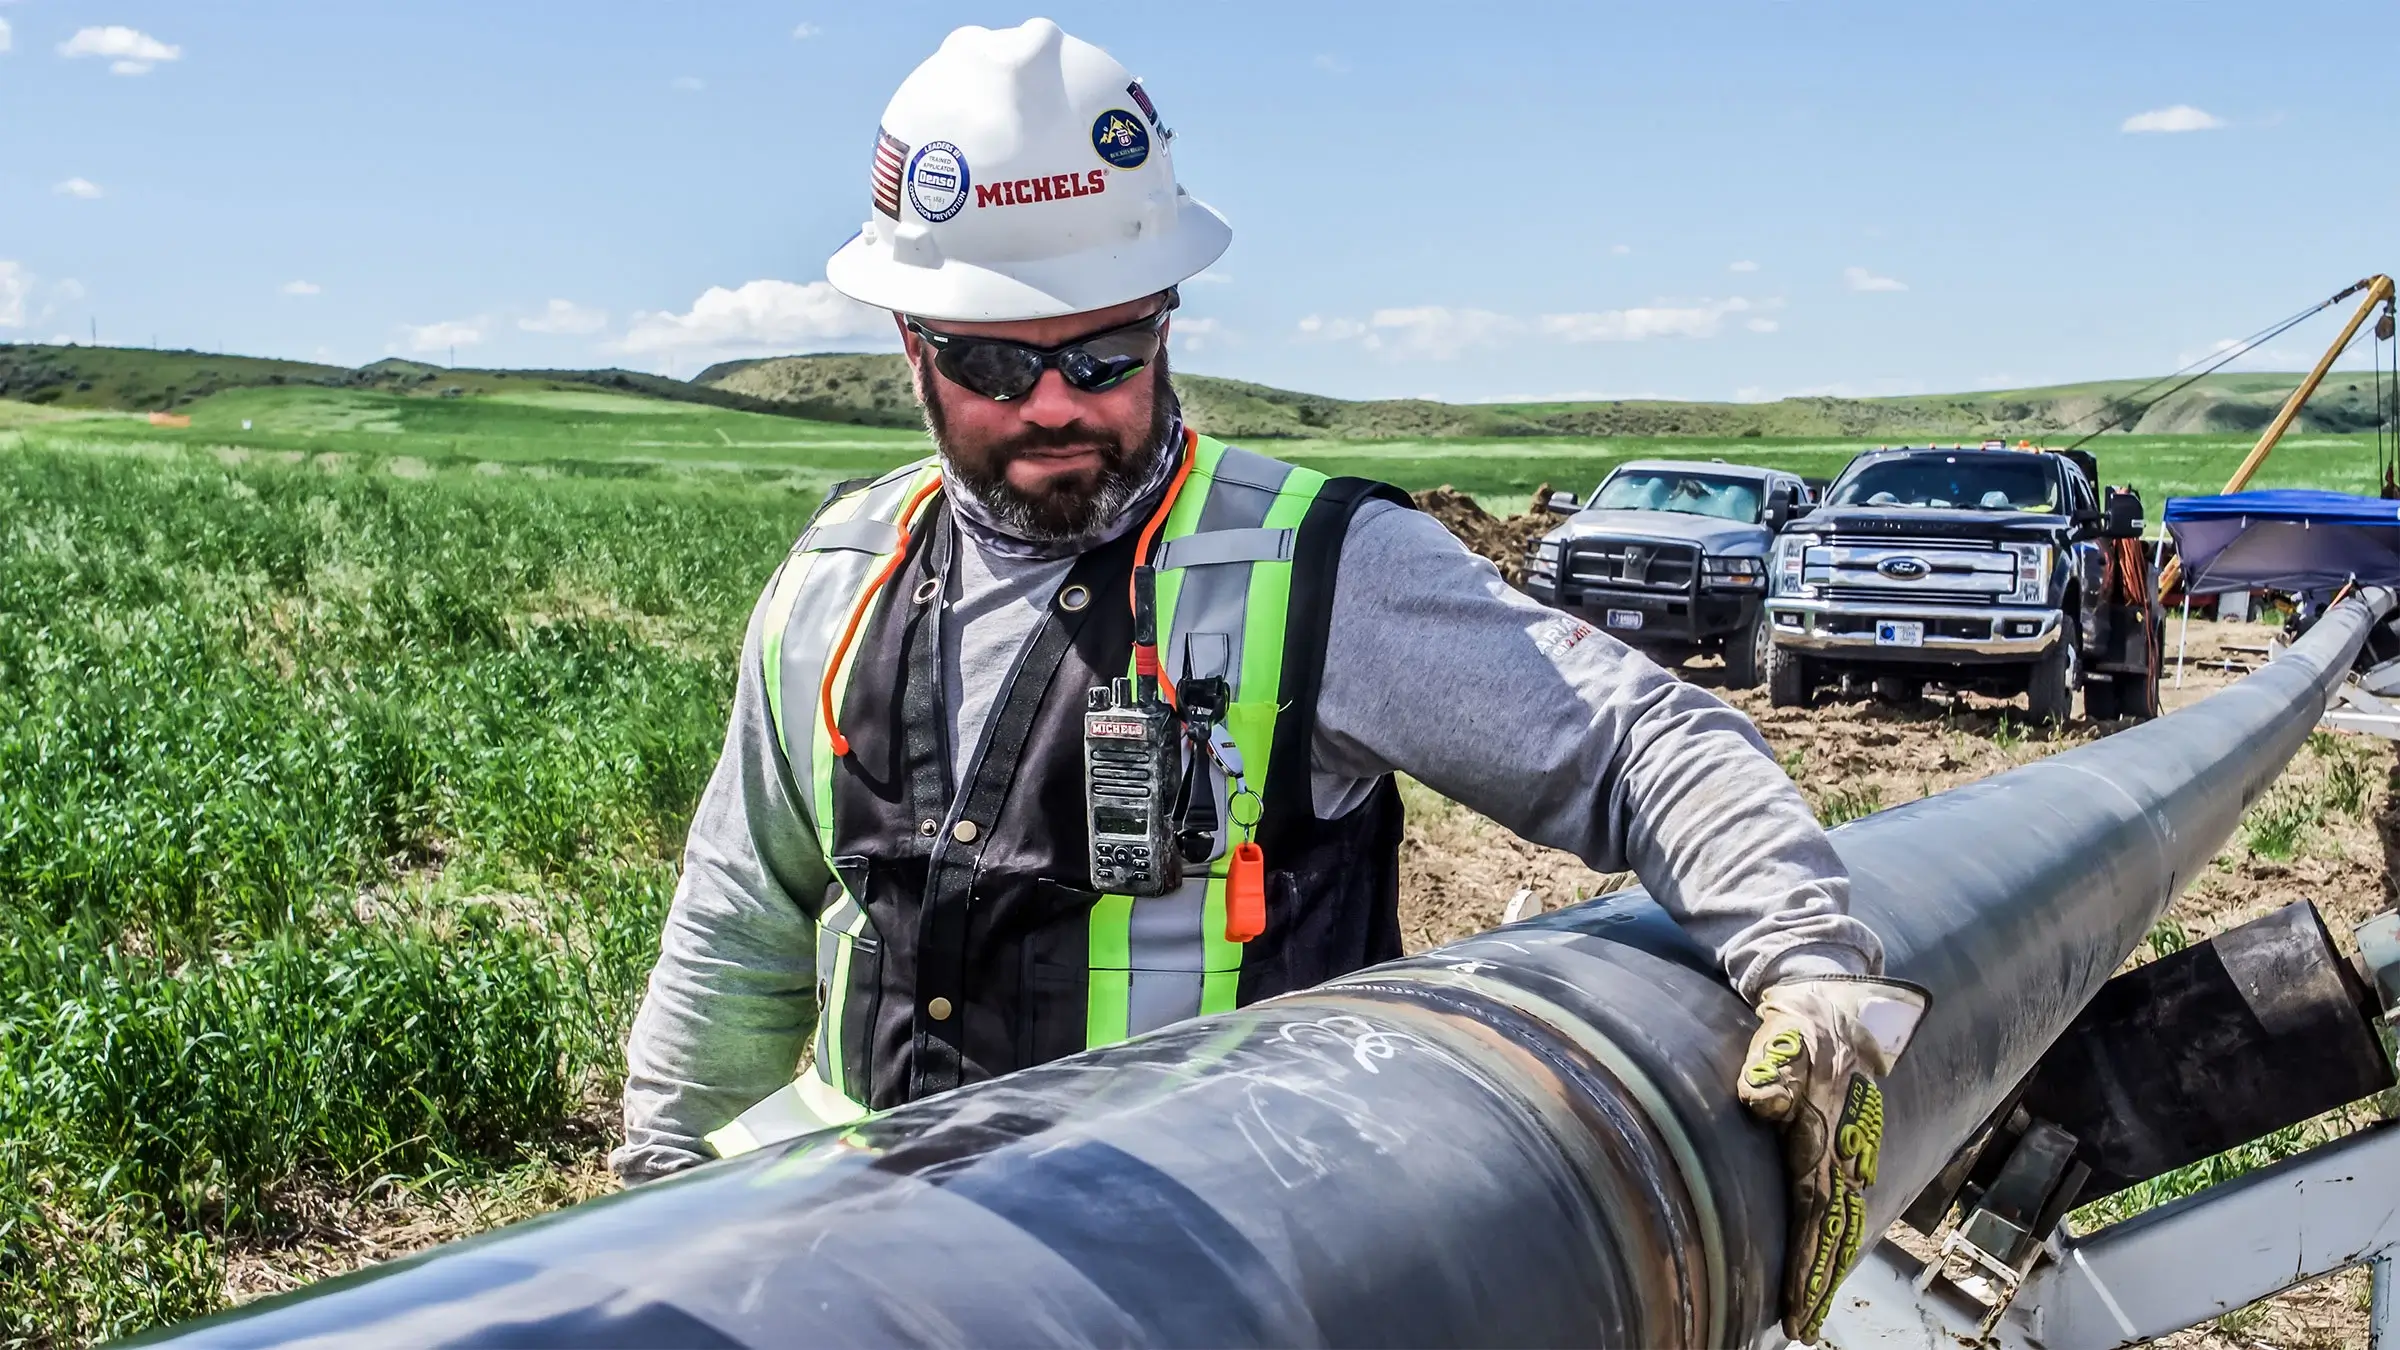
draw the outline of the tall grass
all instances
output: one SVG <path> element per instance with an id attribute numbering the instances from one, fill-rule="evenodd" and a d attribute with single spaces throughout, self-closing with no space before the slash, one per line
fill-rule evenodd
<path id="1" fill-rule="evenodd" d="M 682 829 L 719 741 L 740 631 L 758 587 L 811 503 L 779 486 L 440 476 L 421 481 L 319 467 L 228 466 L 188 452 L 106 453 L 24 437 L 0 440 L 0 1344 L 72 1344 L 202 1312 L 219 1302 L 224 1239 L 284 1224 L 278 1194 L 297 1181 L 362 1186 L 380 1176 L 497 1174 L 549 1149 L 585 1101 L 613 1091 L 618 1042 L 655 944 Z"/>

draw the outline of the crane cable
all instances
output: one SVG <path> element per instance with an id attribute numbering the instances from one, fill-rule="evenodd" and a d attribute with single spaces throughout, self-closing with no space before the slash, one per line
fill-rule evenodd
<path id="1" fill-rule="evenodd" d="M 2085 419 L 2115 409 L 2117 414 L 2064 448 L 2074 450 L 2102 434 L 2123 425 L 2127 417 L 2144 412 L 2243 355 L 2372 284 L 2371 279 L 2357 282 L 2319 303 L 2306 308 L 2222 350 L 2200 358 L 2141 387 L 2121 399 L 2113 401 L 2067 424 L 2069 428 Z M 2145 404 L 2135 405 L 2149 391 L 2187 373 L 2193 372 Z"/>
<path id="2" fill-rule="evenodd" d="M 2377 346 L 2372 391 L 2375 404 L 2380 496 L 2386 500 L 2400 499 L 2400 481 L 2395 481 L 2395 470 L 2400 467 L 2400 408 L 2394 405 L 2400 403 L 2400 341 L 2395 341 L 2395 303 L 2388 299 L 2374 329 Z"/>

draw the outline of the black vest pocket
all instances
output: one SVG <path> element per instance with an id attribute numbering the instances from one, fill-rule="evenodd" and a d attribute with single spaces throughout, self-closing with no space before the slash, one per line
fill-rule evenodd
<path id="1" fill-rule="evenodd" d="M 1016 1030 L 1018 1068 L 1063 1058 L 1087 1047 L 1089 1008 L 1089 937 L 1092 909 L 1102 900 L 1099 892 L 1043 878 L 1035 883 L 1034 895 L 1041 926 L 1024 941 L 1021 1013 Z"/>

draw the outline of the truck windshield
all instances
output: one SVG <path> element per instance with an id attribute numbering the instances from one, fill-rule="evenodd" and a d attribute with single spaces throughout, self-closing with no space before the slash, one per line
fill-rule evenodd
<path id="1" fill-rule="evenodd" d="M 1624 509 L 1678 512 L 1755 523 L 1760 517 L 1760 485 L 1755 481 L 1658 470 L 1628 470 L 1612 475 L 1602 486 L 1591 506 L 1597 509 Z"/>
<path id="2" fill-rule="evenodd" d="M 1885 460 L 1869 464 L 1836 484 L 1829 495 L 1834 506 L 1945 508 L 2050 513 L 2056 512 L 2056 476 L 2046 459 L 2032 455 L 2016 458 L 1993 455 L 1955 456 L 1924 455 Z"/>

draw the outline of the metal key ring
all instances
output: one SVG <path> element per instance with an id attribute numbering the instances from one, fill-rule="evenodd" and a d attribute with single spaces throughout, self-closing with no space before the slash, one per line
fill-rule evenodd
<path id="1" fill-rule="evenodd" d="M 1234 824 L 1246 831 L 1254 830 L 1263 817 L 1263 801 L 1257 792 L 1243 784 L 1236 788 L 1228 804 L 1228 814 Z M 1244 819 L 1243 806 L 1245 799 L 1249 804 L 1249 816 Z"/>

